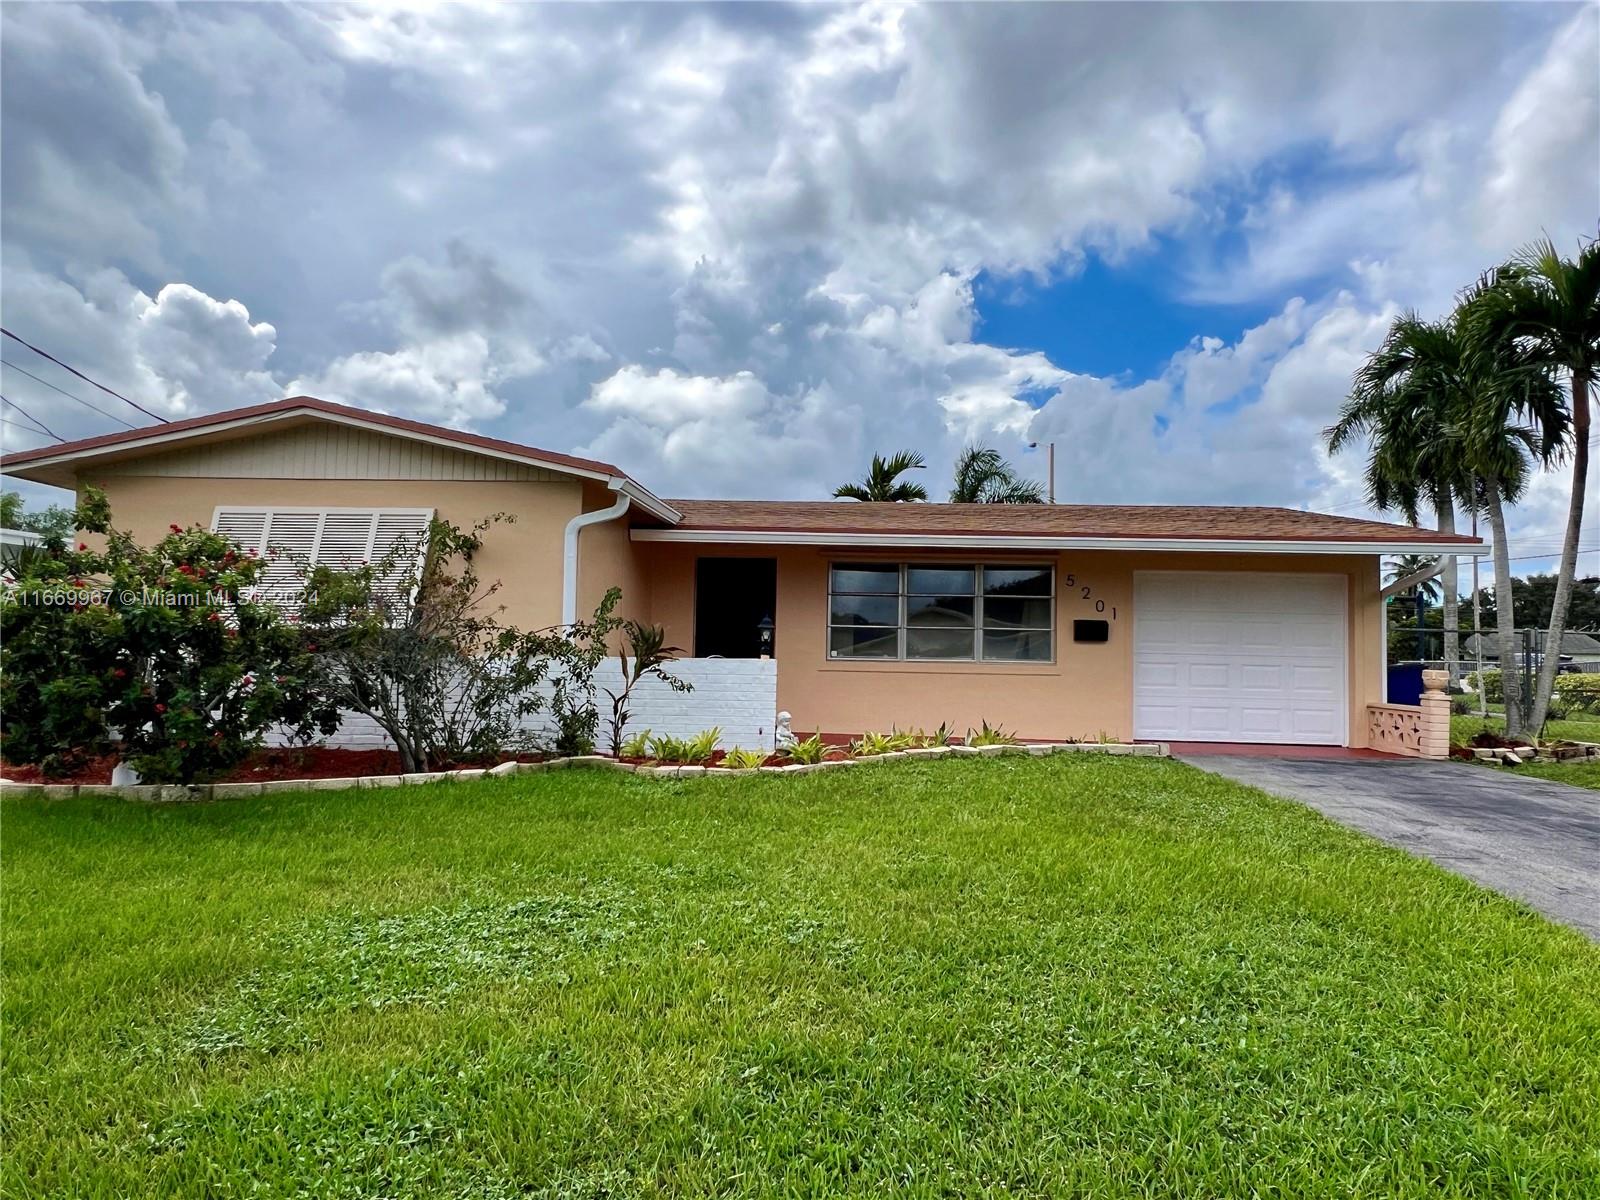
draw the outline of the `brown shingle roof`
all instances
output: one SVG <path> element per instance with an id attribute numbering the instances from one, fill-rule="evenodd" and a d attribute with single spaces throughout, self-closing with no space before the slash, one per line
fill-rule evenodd
<path id="1" fill-rule="evenodd" d="M 669 500 L 669 504 L 684 516 L 678 529 L 695 530 L 859 534 L 926 534 L 1219 540 L 1224 539 L 1347 542 L 1395 542 L 1480 544 L 1476 538 L 1367 520 L 1273 507 L 1130 505 L 1031 505 L 766 501 Z"/>

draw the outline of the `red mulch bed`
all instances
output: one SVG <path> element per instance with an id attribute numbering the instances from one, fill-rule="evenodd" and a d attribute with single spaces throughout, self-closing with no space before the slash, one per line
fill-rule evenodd
<path id="1" fill-rule="evenodd" d="M 282 780 L 356 777 L 399 774 L 403 769 L 398 752 L 388 750 L 363 750 L 311 747 L 266 749 L 254 753 L 229 772 L 217 778 L 214 782 L 260 782 Z M 0 762 L 5 778 L 23 783 L 109 784 L 116 755 L 86 758 L 74 771 L 48 779 L 37 765 Z M 540 755 L 516 755 L 517 761 L 539 761 Z"/>

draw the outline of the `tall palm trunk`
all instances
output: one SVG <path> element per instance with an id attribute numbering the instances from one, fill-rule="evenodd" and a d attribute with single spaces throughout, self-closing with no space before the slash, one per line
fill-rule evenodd
<path id="1" fill-rule="evenodd" d="M 1492 533 L 1495 601 L 1502 690 L 1506 714 L 1506 731 L 1509 736 L 1522 732 L 1520 678 L 1516 642 L 1509 551 L 1506 536 L 1505 518 L 1498 480 L 1486 478 L 1484 488 L 1488 520 Z"/>
<path id="2" fill-rule="evenodd" d="M 1442 582 L 1444 595 L 1442 607 L 1443 651 L 1449 686 L 1453 690 L 1460 685 L 1459 621 L 1459 581 L 1457 556 L 1445 555 Z M 1456 532 L 1454 508 L 1451 495 L 1447 491 L 1435 500 L 1438 530 L 1443 534 L 1452 535 Z"/>
<path id="3" fill-rule="evenodd" d="M 1591 421 L 1589 407 L 1589 374 L 1587 370 L 1574 369 L 1571 374 L 1572 408 L 1572 429 L 1575 442 L 1573 476 L 1565 537 L 1558 573 L 1552 611 L 1530 716 L 1530 728 L 1536 732 L 1542 729 L 1546 718 L 1560 661 L 1561 649 L 1573 588 L 1586 491 Z"/>

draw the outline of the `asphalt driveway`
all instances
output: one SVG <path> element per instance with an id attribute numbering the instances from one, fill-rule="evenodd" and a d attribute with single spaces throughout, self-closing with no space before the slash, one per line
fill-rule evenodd
<path id="1" fill-rule="evenodd" d="M 1195 766 L 1306 804 L 1336 820 L 1426 858 L 1483 885 L 1522 900 L 1548 916 L 1600 940 L 1600 792 L 1462 763 L 1396 759 L 1306 759 L 1195 755 L 1184 760 Z"/>

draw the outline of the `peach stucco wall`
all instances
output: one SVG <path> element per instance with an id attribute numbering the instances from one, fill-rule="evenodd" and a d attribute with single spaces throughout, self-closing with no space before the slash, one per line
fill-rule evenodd
<path id="1" fill-rule="evenodd" d="M 793 713 L 795 730 L 849 733 L 892 727 L 932 729 L 945 721 L 962 730 L 987 718 L 1026 738 L 1132 737 L 1132 597 L 1135 570 L 1266 571 L 1336 573 L 1348 578 L 1350 731 L 1353 746 L 1365 743 L 1365 705 L 1382 700 L 1377 559 L 1369 556 L 1236 555 L 1096 551 L 1045 555 L 995 555 L 986 562 L 1054 562 L 1057 570 L 1056 661 L 1048 664 L 845 662 L 826 658 L 827 573 L 830 560 L 905 560 L 906 555 L 806 547 L 771 549 L 638 543 L 652 583 L 651 619 L 664 625 L 670 642 L 693 646 L 694 562 L 701 555 L 773 557 L 778 560 L 776 651 L 780 706 Z M 1112 635 L 1106 644 L 1077 644 L 1062 634 L 1075 618 L 1112 617 Z M 916 562 L 971 561 L 972 555 L 917 552 Z M 1105 600 L 1106 612 L 1096 612 L 1094 601 Z"/>
<path id="2" fill-rule="evenodd" d="M 663 623 L 669 642 L 693 651 L 694 563 L 700 555 L 769 557 L 778 559 L 776 622 L 779 705 L 793 713 L 795 730 L 849 733 L 895 726 L 933 728 L 946 721 L 961 730 L 987 719 L 1028 738 L 1132 737 L 1132 594 L 1136 570 L 1266 571 L 1338 573 L 1348 578 L 1350 739 L 1354 746 L 1366 742 L 1366 705 L 1383 701 L 1378 560 L 1375 556 L 1235 555 L 1097 551 L 1041 555 L 995 554 L 985 562 L 1054 562 L 1057 571 L 1056 662 L 1044 664 L 841 662 L 825 655 L 828 563 L 837 560 L 971 561 L 971 554 L 891 554 L 809 547 L 762 548 L 679 545 L 630 541 L 627 519 L 588 527 L 580 537 L 579 617 L 588 617 L 609 585 L 623 588 L 621 614 Z M 601 485 L 560 478 L 537 480 L 229 478 L 136 473 L 139 467 L 125 463 L 118 472 L 95 480 L 107 491 L 116 525 L 153 541 L 173 522 L 208 524 L 218 502 L 247 505 L 435 507 L 441 515 L 465 526 L 492 512 L 514 512 L 518 521 L 490 529 L 477 563 L 485 579 L 500 579 L 507 620 L 528 629 L 560 621 L 563 533 L 572 515 L 609 506 L 615 497 Z M 1077 617 L 1113 616 L 1111 640 L 1098 646 L 1071 642 L 1071 621 Z"/>
<path id="3" fill-rule="evenodd" d="M 588 526 L 581 532 L 579 544 L 578 617 L 583 620 L 591 616 L 608 588 L 615 586 L 621 588 L 622 596 L 615 615 L 647 621 L 651 608 L 651 588 L 642 557 L 629 539 L 629 522 L 626 515 L 620 519 Z M 601 484 L 584 482 L 584 511 L 595 511 L 612 507 L 617 496 Z"/>
<path id="4" fill-rule="evenodd" d="M 514 513 L 516 523 L 495 525 L 486 532 L 476 563 L 482 579 L 503 581 L 497 601 L 505 605 L 507 620 L 527 628 L 547 627 L 560 621 L 562 542 L 566 522 L 579 512 L 581 489 L 578 482 L 488 481 L 317 480 L 254 478 L 184 478 L 125 474 L 94 481 L 107 492 L 115 527 L 133 532 L 141 540 L 154 540 L 164 534 L 171 523 L 209 525 L 217 504 L 319 507 L 434 507 L 440 516 L 466 528 L 492 513 Z"/>

